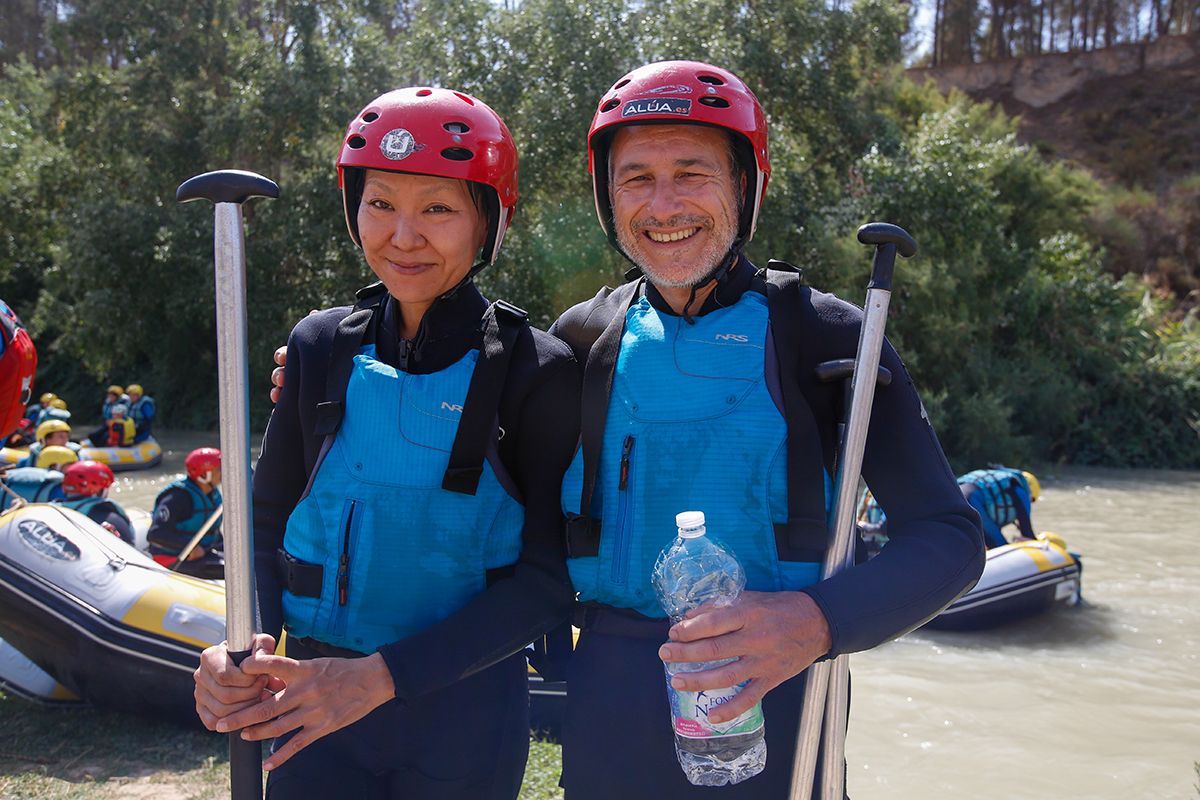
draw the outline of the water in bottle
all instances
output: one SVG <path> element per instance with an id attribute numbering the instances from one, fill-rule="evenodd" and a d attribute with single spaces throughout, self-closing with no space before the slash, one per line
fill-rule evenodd
<path id="1" fill-rule="evenodd" d="M 695 785 L 718 786 L 737 783 L 758 774 L 765 766 L 766 750 L 761 702 L 732 721 L 717 724 L 708 721 L 709 711 L 731 700 L 746 684 L 699 692 L 676 690 L 670 684 L 672 675 L 682 672 L 696 672 L 723 666 L 736 658 L 715 662 L 675 663 L 665 664 L 668 696 L 671 708 L 677 755 L 688 780 Z M 745 573 L 734 554 L 706 534 L 704 512 L 690 511 L 677 514 L 678 537 L 660 553 L 654 568 L 652 582 L 661 605 L 673 622 L 677 622 L 691 609 L 710 601 L 720 605 L 732 604 L 745 586 Z"/>

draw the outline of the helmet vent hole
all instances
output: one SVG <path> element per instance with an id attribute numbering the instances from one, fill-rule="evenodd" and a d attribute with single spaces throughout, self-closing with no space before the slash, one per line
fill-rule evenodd
<path id="1" fill-rule="evenodd" d="M 426 97 L 432 95 L 432 90 L 427 88 L 417 90 L 416 95 L 420 97 Z"/>
<path id="2" fill-rule="evenodd" d="M 470 128 L 466 123 L 460 122 L 448 122 L 443 125 L 444 129 L 449 132 L 455 134 L 464 134 L 469 132 Z"/>
<path id="3" fill-rule="evenodd" d="M 379 114 L 374 111 L 369 111 L 362 116 L 362 121 L 365 123 L 371 123 L 379 118 Z"/>
<path id="4" fill-rule="evenodd" d="M 724 81 L 718 77 L 710 75 L 699 75 L 698 80 L 707 84 L 719 86 L 724 84 Z"/>
<path id="5" fill-rule="evenodd" d="M 613 89 L 619 89 L 625 86 L 630 83 L 630 79 L 626 78 L 621 80 L 613 86 Z"/>
<path id="6" fill-rule="evenodd" d="M 366 140 L 363 136 L 355 134 L 350 137 L 347 141 L 348 146 L 353 149 L 360 149 L 366 146 Z"/>
<path id="7" fill-rule="evenodd" d="M 603 112 L 607 112 L 612 110 L 616 108 L 620 103 L 619 98 L 615 98 L 610 100 L 602 105 L 600 111 Z"/>
<path id="8" fill-rule="evenodd" d="M 469 105 L 474 106 L 475 104 L 474 99 L 467 95 L 457 92 L 453 92 L 457 97 Z"/>
<path id="9" fill-rule="evenodd" d="M 450 147 L 441 151 L 441 154 L 444 158 L 455 161 L 467 161 L 472 159 L 474 155 L 471 151 L 463 147 Z"/>
<path id="10" fill-rule="evenodd" d="M 704 96 L 698 100 L 702 104 L 710 107 L 721 108 L 726 108 L 730 107 L 730 103 L 724 98 L 717 96 Z"/>

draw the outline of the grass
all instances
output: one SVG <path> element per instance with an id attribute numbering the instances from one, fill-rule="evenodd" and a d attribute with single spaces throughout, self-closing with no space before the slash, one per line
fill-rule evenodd
<path id="1" fill-rule="evenodd" d="M 82 798 L 109 800 L 215 800 L 228 797 L 228 764 L 224 737 L 200 731 L 186 730 L 161 722 L 89 708 L 46 708 L 0 693 L 0 799 L 67 800 Z M 557 785 L 560 765 L 558 745 L 533 740 L 520 800 L 561 800 L 562 794 Z"/>

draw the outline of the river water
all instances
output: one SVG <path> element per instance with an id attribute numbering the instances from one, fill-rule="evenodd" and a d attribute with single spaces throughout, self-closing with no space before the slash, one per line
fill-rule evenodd
<path id="1" fill-rule="evenodd" d="M 1065 468 L 1039 474 L 1044 493 L 1032 512 L 1035 529 L 1057 531 L 1083 559 L 1083 605 L 986 632 L 962 633 L 919 631 L 852 659 L 853 704 L 847 749 L 849 794 L 856 800 L 940 800 L 944 798 L 1135 800 L 1200 797 L 1194 765 L 1200 756 L 1200 551 L 1193 545 L 1200 536 L 1200 473 Z M 192 447 L 217 444 L 217 434 L 163 434 L 164 464 L 150 471 L 119 474 L 113 497 L 128 506 L 150 509 L 157 491 L 183 471 L 183 458 Z"/>

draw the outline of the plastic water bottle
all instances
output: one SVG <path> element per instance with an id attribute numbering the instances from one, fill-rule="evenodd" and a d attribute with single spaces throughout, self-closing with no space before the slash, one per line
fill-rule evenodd
<path id="1" fill-rule="evenodd" d="M 673 674 L 713 669 L 737 659 L 728 659 L 714 662 L 670 663 L 665 665 L 668 697 L 670 703 L 677 755 L 686 777 L 693 785 L 718 786 L 738 783 L 761 772 L 767 762 L 763 715 L 760 703 L 733 720 L 715 725 L 708 720 L 709 711 L 729 701 L 741 691 L 745 683 L 723 689 L 698 692 L 676 690 L 670 685 Z M 745 573 L 733 553 L 706 535 L 704 512 L 688 511 L 676 515 L 678 537 L 662 551 L 655 564 L 652 582 L 661 605 L 673 622 L 677 622 L 691 609 L 710 601 L 720 605 L 732 604 L 745 586 Z"/>

